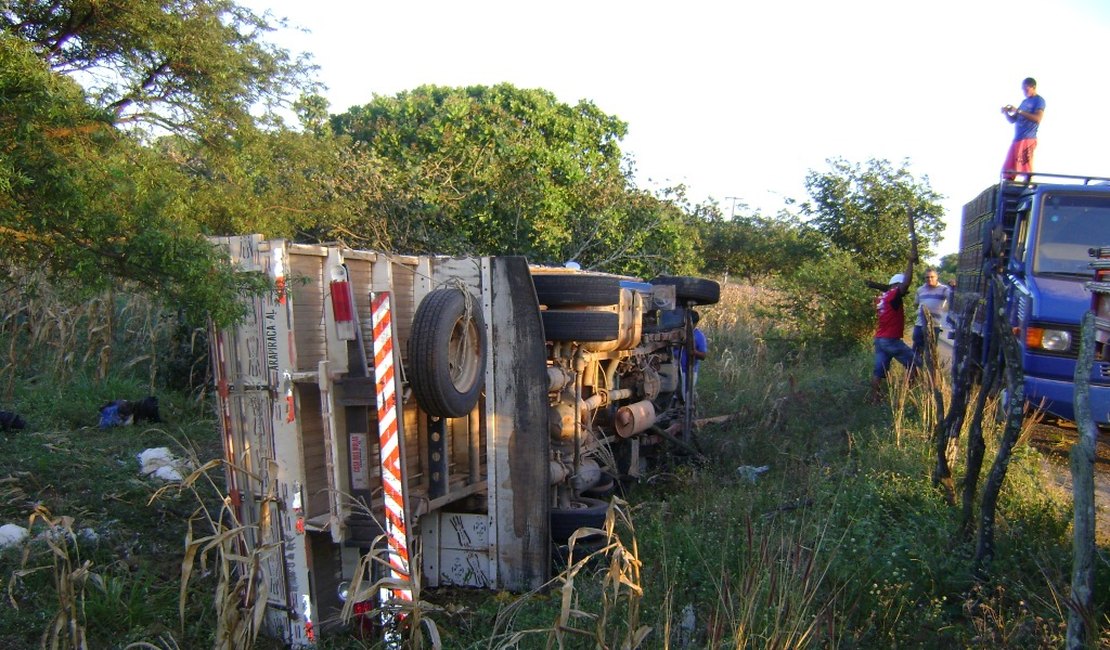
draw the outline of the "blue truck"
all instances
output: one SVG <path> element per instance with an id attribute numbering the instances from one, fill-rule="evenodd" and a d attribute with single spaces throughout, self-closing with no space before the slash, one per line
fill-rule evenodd
<path id="1" fill-rule="evenodd" d="M 1091 293 L 1083 286 L 1094 279 L 1089 249 L 1110 244 L 1110 178 L 1033 173 L 1019 181 L 1004 180 L 988 188 L 964 206 L 957 274 L 957 287 L 952 310 L 959 330 L 966 319 L 972 342 L 968 353 L 981 367 L 986 361 L 992 336 L 1002 331 L 1017 338 L 1020 348 L 1026 401 L 1061 419 L 1074 420 L 1074 375 L 1079 342 L 1079 324 L 1084 313 L 1091 308 Z M 1110 424 L 1110 355 L 1100 350 L 1090 378 L 1092 415 L 1099 424 Z M 989 277 L 996 272 L 1002 283 L 1001 305 L 990 287 Z M 995 323 L 998 318 L 1006 319 L 1006 323 Z"/>

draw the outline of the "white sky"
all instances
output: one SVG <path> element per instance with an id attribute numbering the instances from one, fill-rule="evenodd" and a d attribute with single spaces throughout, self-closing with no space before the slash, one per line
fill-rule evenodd
<path id="1" fill-rule="evenodd" d="M 1110 40 L 1110 3 L 1103 0 L 1026 1 L 942 0 L 910 3 L 897 0 L 802 0 L 658 2 L 654 0 L 474 0 L 467 2 L 432 0 L 245 0 L 243 4 L 287 19 L 311 33 L 282 32 L 274 39 L 287 48 L 312 53 L 334 113 L 424 84 L 457 86 L 511 83 L 522 88 L 546 88 L 567 104 L 586 99 L 630 124 L 621 150 L 635 158 L 640 187 L 685 183 L 696 202 L 713 196 L 727 213 L 734 197 L 771 216 L 783 206 L 783 197 L 805 199 L 804 178 L 809 169 L 825 170 L 827 158 L 908 160 L 915 176 L 927 175 L 934 189 L 945 196 L 947 231 L 941 254 L 957 250 L 960 206 L 995 181 L 1013 131 L 999 107 L 1022 100 L 1020 80 L 1033 75 L 1047 104 L 1036 154 L 1037 171 L 1110 176 L 1107 126 L 1110 86 L 1103 77 Z"/>

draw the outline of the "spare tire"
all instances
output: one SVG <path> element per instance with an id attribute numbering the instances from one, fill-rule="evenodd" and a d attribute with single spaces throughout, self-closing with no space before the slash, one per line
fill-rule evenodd
<path id="1" fill-rule="evenodd" d="M 651 280 L 652 285 L 671 285 L 675 286 L 676 299 L 681 303 L 708 305 L 716 304 L 720 299 L 720 285 L 716 281 L 703 278 L 688 276 L 659 276 Z"/>
<path id="2" fill-rule="evenodd" d="M 460 417 L 470 412 L 478 401 L 484 381 L 487 356 L 486 334 L 479 302 L 472 296 L 457 288 L 432 290 L 421 302 L 415 313 L 408 343 L 409 355 L 408 379 L 418 404 L 428 414 L 439 417 Z"/>

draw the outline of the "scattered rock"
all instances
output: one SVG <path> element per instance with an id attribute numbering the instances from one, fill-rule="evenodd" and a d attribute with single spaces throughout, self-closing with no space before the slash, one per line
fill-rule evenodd
<path id="1" fill-rule="evenodd" d="M 688 648 L 692 646 L 695 640 L 695 633 L 697 624 L 696 613 L 692 603 L 684 606 L 681 613 L 681 617 L 678 626 L 678 648 Z"/>
<path id="2" fill-rule="evenodd" d="M 27 529 L 15 524 L 4 524 L 0 529 L 0 548 L 7 548 L 21 544 L 28 538 L 29 532 Z"/>
<path id="3" fill-rule="evenodd" d="M 769 466 L 761 466 L 757 467 L 749 466 L 741 466 L 737 468 L 737 473 L 743 478 L 754 484 L 756 481 L 757 477 L 769 471 Z"/>

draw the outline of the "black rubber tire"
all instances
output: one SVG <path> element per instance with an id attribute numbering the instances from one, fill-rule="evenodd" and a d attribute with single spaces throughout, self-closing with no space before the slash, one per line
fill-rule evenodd
<path id="1" fill-rule="evenodd" d="M 582 496 L 596 499 L 607 500 L 613 495 L 616 490 L 616 481 L 612 475 L 606 472 L 602 474 L 602 477 L 599 483 L 581 492 Z"/>
<path id="2" fill-rule="evenodd" d="M 576 540 L 573 559 L 576 564 L 586 558 L 585 567 L 590 570 L 600 568 L 605 560 L 605 555 L 597 553 L 608 545 L 607 539 L 599 534 L 588 538 L 583 538 Z M 553 544 L 552 557 L 552 567 L 555 574 L 561 573 L 567 569 L 570 563 L 571 555 L 569 544 L 565 543 Z"/>
<path id="3" fill-rule="evenodd" d="M 561 274 L 537 274 L 532 276 L 539 303 L 552 308 L 575 306 L 608 306 L 618 304 L 620 299 L 620 278 L 611 276 L 583 274 Z"/>
<path id="4" fill-rule="evenodd" d="M 459 289 L 438 289 L 429 293 L 421 302 L 415 313 L 409 339 L 408 378 L 417 402 L 424 411 L 436 417 L 460 417 L 470 412 L 478 401 L 484 383 L 488 348 L 480 304 L 471 296 L 470 320 L 467 319 L 466 303 L 468 298 Z"/>
<path id="5" fill-rule="evenodd" d="M 720 299 L 720 284 L 713 280 L 689 276 L 659 276 L 651 280 L 651 284 L 658 285 L 675 285 L 676 299 L 681 303 L 707 305 L 716 304 Z"/>
<path id="6" fill-rule="evenodd" d="M 578 497 L 572 501 L 571 508 L 567 509 L 554 508 L 549 511 L 551 539 L 557 544 L 563 544 L 567 542 L 572 534 L 580 528 L 586 527 L 603 529 L 608 506 L 607 502 L 598 499 L 585 497 Z"/>
<path id="7" fill-rule="evenodd" d="M 617 339 L 620 334 L 618 314 L 611 312 L 566 310 L 568 311 L 547 310 L 540 313 L 544 328 L 545 340 L 553 341 L 603 342 Z"/>

